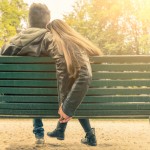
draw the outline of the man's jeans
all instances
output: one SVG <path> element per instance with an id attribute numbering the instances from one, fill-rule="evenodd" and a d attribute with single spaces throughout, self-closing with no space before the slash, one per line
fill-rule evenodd
<path id="1" fill-rule="evenodd" d="M 34 126 L 33 133 L 34 133 L 36 138 L 41 139 L 39 138 L 44 138 L 44 130 L 42 120 L 41 118 L 34 118 L 33 121 L 33 128 Z"/>

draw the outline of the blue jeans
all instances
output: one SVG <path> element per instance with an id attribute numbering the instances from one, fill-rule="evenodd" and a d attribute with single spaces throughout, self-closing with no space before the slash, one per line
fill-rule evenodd
<path id="1" fill-rule="evenodd" d="M 42 120 L 41 118 L 34 118 L 33 121 L 33 125 L 34 129 L 33 127 L 33 133 L 34 133 L 36 138 L 44 138 L 44 130 Z"/>

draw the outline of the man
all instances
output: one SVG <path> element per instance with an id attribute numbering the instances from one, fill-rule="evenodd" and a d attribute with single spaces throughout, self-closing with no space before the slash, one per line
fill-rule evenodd
<path id="1" fill-rule="evenodd" d="M 34 56 L 38 57 L 43 56 L 48 56 L 50 55 L 48 51 L 47 50 L 52 48 L 53 50 L 54 46 L 52 41 L 52 37 L 51 33 L 46 30 L 46 26 L 50 21 L 50 12 L 46 5 L 38 3 L 34 3 L 30 6 L 29 10 L 29 14 L 28 18 L 29 24 L 29 28 L 28 28 L 17 35 L 11 40 L 9 44 L 5 44 L 2 48 L 1 51 L 1 55 L 8 55 L 27 56 Z M 33 132 L 35 135 L 36 140 L 36 144 L 43 144 L 44 142 L 44 130 L 42 120 L 41 118 L 36 118 L 34 119 L 33 120 L 33 128 L 34 126 Z"/>

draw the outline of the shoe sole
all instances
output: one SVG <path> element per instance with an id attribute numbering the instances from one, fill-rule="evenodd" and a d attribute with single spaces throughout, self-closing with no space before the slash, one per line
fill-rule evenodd
<path id="1" fill-rule="evenodd" d="M 59 137 L 55 137 L 47 135 L 48 137 L 53 138 L 57 138 L 59 140 L 64 140 L 64 138 Z"/>
<path id="2" fill-rule="evenodd" d="M 93 146 L 97 146 L 97 144 L 95 143 L 91 144 L 85 143 L 81 141 L 81 143 L 86 145 Z"/>
<path id="3" fill-rule="evenodd" d="M 64 140 L 64 138 L 56 137 L 58 140 Z"/>
<path id="4" fill-rule="evenodd" d="M 43 144 L 39 144 L 35 143 L 35 146 L 38 147 L 43 147 L 44 146 L 44 142 Z"/>
<path id="5" fill-rule="evenodd" d="M 82 143 L 83 144 L 90 146 L 97 146 L 97 144 L 94 144 L 90 145 L 92 144 Z"/>

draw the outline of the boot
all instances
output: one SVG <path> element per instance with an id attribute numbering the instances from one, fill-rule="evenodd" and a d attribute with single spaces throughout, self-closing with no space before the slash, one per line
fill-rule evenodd
<path id="1" fill-rule="evenodd" d="M 55 137 L 59 140 L 64 140 L 65 136 L 65 134 L 64 134 L 67 124 L 68 123 L 62 123 L 58 122 L 56 129 L 54 131 L 50 132 L 47 133 L 47 136 L 51 137 Z"/>
<path id="2" fill-rule="evenodd" d="M 97 143 L 95 133 L 95 129 L 93 128 L 92 127 L 91 131 L 87 132 L 85 138 L 81 139 L 81 143 L 86 144 L 92 146 L 97 146 Z"/>
<path id="3" fill-rule="evenodd" d="M 58 129 L 53 130 L 55 131 L 49 132 L 46 134 L 50 137 L 55 137 L 59 140 L 64 140 L 65 136 L 64 137 L 64 132 L 63 132 Z"/>

